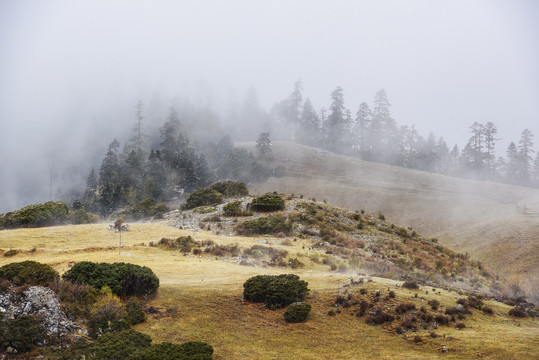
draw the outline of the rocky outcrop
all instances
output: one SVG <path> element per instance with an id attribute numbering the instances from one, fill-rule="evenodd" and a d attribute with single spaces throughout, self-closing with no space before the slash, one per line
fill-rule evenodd
<path id="1" fill-rule="evenodd" d="M 36 286 L 32 286 L 22 293 L 22 295 L 18 295 L 11 291 L 0 293 L 0 309 L 3 319 L 11 319 L 16 318 L 22 315 L 33 315 L 40 321 L 46 334 L 53 336 L 62 336 L 70 334 L 80 329 L 77 325 L 68 320 L 61 308 L 58 296 L 49 287 Z"/>

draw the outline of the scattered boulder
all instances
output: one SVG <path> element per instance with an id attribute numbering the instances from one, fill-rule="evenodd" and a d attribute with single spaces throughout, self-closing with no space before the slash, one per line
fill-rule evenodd
<path id="1" fill-rule="evenodd" d="M 36 317 L 41 323 L 46 334 L 53 336 L 68 335 L 80 329 L 77 325 L 67 319 L 66 315 L 61 309 L 59 298 L 50 288 L 41 286 L 32 286 L 22 293 L 22 295 L 18 295 L 11 291 L 0 293 L 0 311 L 4 319 L 13 319 L 23 315 L 31 315 Z"/>

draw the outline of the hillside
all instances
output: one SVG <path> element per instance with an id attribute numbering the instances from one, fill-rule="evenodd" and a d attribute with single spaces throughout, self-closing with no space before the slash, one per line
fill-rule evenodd
<path id="1" fill-rule="evenodd" d="M 0 250 L 16 249 L 18 254 L 0 257 L 0 266 L 14 261 L 31 260 L 48 263 L 62 274 L 78 261 L 128 262 L 149 267 L 158 275 L 161 284 L 157 297 L 148 303 L 149 318 L 147 322 L 136 326 L 136 330 L 151 335 L 155 342 L 168 341 L 177 343 L 194 340 L 207 342 L 215 348 L 214 359 L 330 359 L 408 358 L 413 359 L 466 359 L 470 358 L 513 359 L 536 358 L 539 354 L 537 320 L 532 318 L 518 319 L 507 314 L 511 307 L 487 297 L 482 302 L 494 312 L 490 315 L 475 308 L 444 325 L 432 317 L 444 319 L 449 309 L 456 306 L 456 299 L 466 299 L 468 294 L 461 290 L 477 288 L 486 293 L 497 286 L 494 278 L 478 264 L 421 236 L 368 213 L 352 212 L 297 197 L 288 196 L 283 210 L 273 214 L 256 212 L 245 216 L 227 217 L 223 212 L 223 205 L 170 212 L 162 221 L 130 224 L 130 230 L 122 233 L 122 253 L 118 253 L 119 235 L 107 229 L 107 224 L 97 224 L 0 231 Z M 310 291 L 306 300 L 314 306 L 306 323 L 288 324 L 283 319 L 284 309 L 272 311 L 259 304 L 248 303 L 242 299 L 242 284 L 253 275 L 295 273 L 308 282 Z M 395 320 L 374 326 L 367 323 L 374 310 L 380 308 L 395 314 Z M 254 236 L 236 236 L 235 232 L 259 231 L 262 219 L 284 219 L 284 227 L 276 220 L 262 231 L 270 234 Z M 418 290 L 405 289 L 397 278 L 402 276 L 418 278 L 422 284 Z M 358 313 L 363 300 L 370 304 L 366 314 Z M 430 309 L 432 299 L 440 303 L 440 310 Z M 412 308 L 402 313 L 397 309 L 404 304 Z M 253 199 L 246 197 L 238 200 L 245 204 Z M 464 322 L 465 328 L 457 328 L 459 322 Z"/>
<path id="2" fill-rule="evenodd" d="M 539 189 L 522 187 L 496 183 L 469 180 L 428 173 L 366 161 L 292 143 L 275 142 L 272 147 L 276 160 L 274 165 L 281 164 L 287 168 L 285 176 L 250 185 L 250 191 L 256 193 L 271 191 L 300 194 L 353 210 L 364 209 L 371 213 L 382 213 L 390 220 L 403 226 L 410 226 L 426 236 L 439 238 L 440 243 L 460 252 L 468 252 L 472 258 L 479 260 L 503 276 L 518 274 L 524 279 L 529 292 L 538 289 L 539 265 Z M 244 143 L 243 147 L 254 148 L 253 144 Z"/>

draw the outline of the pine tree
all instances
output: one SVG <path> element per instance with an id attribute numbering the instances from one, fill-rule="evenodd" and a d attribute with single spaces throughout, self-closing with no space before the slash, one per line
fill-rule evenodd
<path id="1" fill-rule="evenodd" d="M 266 161 L 271 161 L 274 159 L 273 156 L 273 152 L 271 146 L 272 146 L 270 138 L 270 134 L 268 132 L 264 132 L 259 135 L 259 136 L 257 140 L 256 145 L 258 151 L 261 158 Z"/>
<path id="2" fill-rule="evenodd" d="M 485 167 L 491 178 L 494 174 L 495 170 L 495 162 L 496 158 L 495 151 L 495 144 L 499 139 L 494 138 L 498 132 L 498 131 L 495 125 L 491 122 L 487 122 L 482 129 L 483 133 L 485 152 L 484 157 L 485 163 Z"/>
<path id="3" fill-rule="evenodd" d="M 528 129 L 524 129 L 521 134 L 521 138 L 519 142 L 518 149 L 518 153 L 520 160 L 520 168 L 521 182 L 525 183 L 529 182 L 530 178 L 531 166 L 533 160 L 532 155 L 534 153 L 533 148 L 533 133 Z"/>
<path id="4" fill-rule="evenodd" d="M 123 191 L 121 172 L 121 167 L 119 155 L 119 143 L 115 138 L 114 141 L 109 145 L 107 153 L 104 158 L 101 165 L 100 170 L 99 201 L 101 205 L 102 212 L 106 215 L 111 214 L 120 205 Z"/>
<path id="5" fill-rule="evenodd" d="M 387 97 L 385 90 L 381 89 L 375 94 L 373 113 L 373 119 L 371 127 L 371 133 L 373 144 L 373 156 L 376 161 L 391 163 L 395 162 L 398 157 L 399 148 L 398 147 L 398 134 L 395 120 L 391 118 L 389 109 L 391 105 Z"/>
<path id="6" fill-rule="evenodd" d="M 331 94 L 332 101 L 330 107 L 330 113 L 327 119 L 327 147 L 331 150 L 341 152 L 346 149 L 345 137 L 346 131 L 346 125 L 344 101 L 343 90 L 341 87 L 337 87 Z"/>
<path id="7" fill-rule="evenodd" d="M 372 149 L 372 145 L 370 141 L 369 133 L 370 127 L 372 120 L 372 112 L 369 106 L 366 102 L 362 102 L 359 107 L 356 116 L 352 132 L 354 136 L 353 144 L 358 151 L 360 155 L 363 159 L 370 159 L 370 153 Z"/>
<path id="8" fill-rule="evenodd" d="M 320 119 L 313 107 L 311 101 L 307 98 L 303 106 L 301 115 L 300 120 L 300 124 L 298 133 L 295 139 L 300 143 L 312 146 L 316 146 L 319 145 Z"/>
<path id="9" fill-rule="evenodd" d="M 470 127 L 472 134 L 465 147 L 466 163 L 469 168 L 479 171 L 483 169 L 484 167 L 483 140 L 484 130 L 484 126 L 478 122 L 474 122 Z"/>

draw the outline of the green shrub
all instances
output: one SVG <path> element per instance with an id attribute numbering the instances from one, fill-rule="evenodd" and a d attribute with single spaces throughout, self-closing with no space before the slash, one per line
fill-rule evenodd
<path id="1" fill-rule="evenodd" d="M 182 207 L 182 209 L 186 210 L 198 207 L 203 206 L 217 205 L 222 203 L 224 198 L 223 194 L 213 189 L 209 188 L 203 188 L 197 190 L 190 194 L 186 202 Z"/>
<path id="2" fill-rule="evenodd" d="M 298 276 L 293 274 L 287 274 L 283 275 L 260 275 L 250 278 L 243 284 L 244 290 L 244 299 L 251 302 L 264 302 L 265 306 L 271 309 L 276 309 L 285 307 L 294 302 L 299 302 L 304 300 L 309 291 L 307 282 L 300 280 Z"/>
<path id="3" fill-rule="evenodd" d="M 58 273 L 53 268 L 48 265 L 32 261 L 24 261 L 22 262 L 17 262 L 8 264 L 0 267 L 0 278 L 8 279 L 17 285 L 47 285 L 58 277 Z"/>
<path id="4" fill-rule="evenodd" d="M 142 303 L 134 298 L 133 298 L 129 300 L 129 301 L 125 306 L 125 307 L 127 314 L 127 318 L 128 322 L 132 325 L 134 325 L 145 322 L 146 320 L 146 315 L 142 307 Z"/>
<path id="5" fill-rule="evenodd" d="M 226 197 L 233 197 L 248 196 L 249 194 L 247 187 L 245 183 L 241 182 L 232 181 L 228 180 L 229 181 L 223 181 L 212 184 L 209 188 L 216 191 L 220 193 Z"/>
<path id="6" fill-rule="evenodd" d="M 284 314 L 285 321 L 289 323 L 294 323 L 305 322 L 311 310 L 311 305 L 307 303 L 303 302 L 296 302 L 289 305 Z"/>
<path id="7" fill-rule="evenodd" d="M 85 261 L 76 264 L 69 270 L 63 274 L 63 278 L 69 280 L 91 285 L 100 289 L 105 286 L 108 286 L 114 294 L 122 297 L 129 296 L 150 296 L 155 294 L 159 286 L 159 280 L 150 268 L 127 263 L 96 263 Z"/>
<path id="8" fill-rule="evenodd" d="M 151 346 L 152 340 L 150 336 L 131 330 L 127 330 L 117 333 L 108 333 L 101 336 L 94 341 L 87 351 L 87 359 L 98 360 L 125 360 L 131 358 L 129 357 L 139 351 L 143 351 Z"/>
<path id="9" fill-rule="evenodd" d="M 242 205 L 241 201 L 236 201 L 226 204 L 223 208 L 223 212 L 225 216 L 241 216 L 243 212 L 242 209 L 241 205 Z"/>
<path id="10" fill-rule="evenodd" d="M 236 232 L 241 235 L 261 234 L 276 234 L 282 232 L 286 234 L 289 234 L 292 228 L 292 223 L 286 220 L 284 216 L 277 214 L 266 216 L 255 219 L 246 221 L 236 227 Z"/>
<path id="11" fill-rule="evenodd" d="M 403 289 L 404 288 L 409 289 L 419 289 L 419 287 L 415 281 L 407 281 L 402 284 Z"/>
<path id="12" fill-rule="evenodd" d="M 0 340 L 2 349 L 4 350 L 10 347 L 21 353 L 27 352 L 33 349 L 37 341 L 39 341 L 41 337 L 41 332 L 35 318 L 29 315 L 22 315 L 17 318 L 12 320 L 8 320 L 0 322 Z"/>
<path id="13" fill-rule="evenodd" d="M 129 360 L 212 360 L 213 349 L 211 346 L 201 342 L 194 342 L 181 344 L 175 344 L 167 342 L 164 342 L 145 349 L 131 356 Z M 192 345 L 194 344 L 201 344 L 199 345 Z"/>
<path id="14" fill-rule="evenodd" d="M 69 212 L 68 206 L 64 202 L 58 201 L 51 201 L 41 204 L 31 205 L 15 211 L 7 213 L 2 215 L 2 226 L 6 228 L 31 227 L 39 227 L 50 226 L 64 223 L 67 220 Z"/>
<path id="15" fill-rule="evenodd" d="M 88 214 L 84 209 L 80 208 L 73 212 L 71 218 L 71 222 L 74 224 L 86 224 L 90 222 L 90 218 Z"/>
<path id="16" fill-rule="evenodd" d="M 274 211 L 283 210 L 285 206 L 285 201 L 279 196 L 275 194 L 268 193 L 258 197 L 254 199 L 251 203 L 251 208 L 256 211 L 265 212 L 269 212 Z"/>

